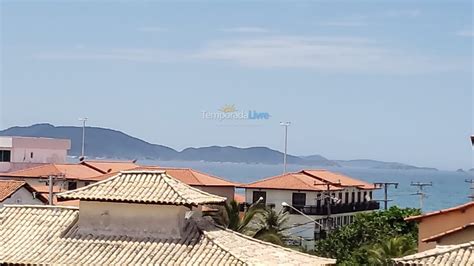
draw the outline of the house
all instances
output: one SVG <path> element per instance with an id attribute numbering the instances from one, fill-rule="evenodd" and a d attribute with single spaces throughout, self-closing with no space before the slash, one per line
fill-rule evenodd
<path id="1" fill-rule="evenodd" d="M 401 266 L 406 265 L 458 265 L 469 266 L 474 265 L 474 241 L 456 245 L 441 245 L 436 247 L 436 248 L 425 251 L 393 260 L 395 265 Z"/>
<path id="2" fill-rule="evenodd" d="M 67 152 L 71 146 L 70 140 L 64 139 L 43 138 L 37 137 L 0 136 L 0 172 L 6 172 L 13 171 L 30 167 L 37 165 L 49 163 L 65 163 L 66 161 Z"/>
<path id="3" fill-rule="evenodd" d="M 187 185 L 161 171 L 153 170 L 140 171 L 124 171 L 89 186 L 58 194 L 59 200 L 80 200 L 79 208 L 52 206 L 8 206 L 0 210 L 0 230 L 2 250 L 0 260 L 1 264 L 82 264 L 135 265 L 139 264 L 172 265 L 194 264 L 205 265 L 274 265 L 278 264 L 293 265 L 334 265 L 336 260 L 313 256 L 251 238 L 215 225 L 212 220 L 200 215 L 201 206 L 208 204 L 224 204 L 225 198 L 205 192 Z"/>
<path id="4" fill-rule="evenodd" d="M 439 245 L 448 245 L 465 243 L 470 241 L 474 241 L 474 201 L 465 204 L 450 208 L 437 211 L 416 216 L 408 217 L 404 220 L 418 222 L 418 251 L 424 251 L 435 248 Z"/>
<path id="5" fill-rule="evenodd" d="M 35 190 L 27 183 L 23 181 L 9 180 L 0 180 L 0 208 L 7 204 L 18 204 L 39 205 L 43 205 L 48 203 L 47 198 L 43 196 Z"/>
<path id="6" fill-rule="evenodd" d="M 290 230 L 290 234 L 309 240 L 322 237 L 326 231 L 352 222 L 356 213 L 371 211 L 379 209 L 379 203 L 373 200 L 375 185 L 343 175 L 325 170 L 303 170 L 299 172 L 288 173 L 264 179 L 245 185 L 245 196 L 247 205 L 257 202 L 274 208 L 278 211 L 285 209 L 290 212 L 289 223 L 295 226 Z"/>

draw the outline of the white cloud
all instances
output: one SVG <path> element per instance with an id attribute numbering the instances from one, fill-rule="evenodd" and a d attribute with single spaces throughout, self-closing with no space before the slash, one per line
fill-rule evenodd
<path id="1" fill-rule="evenodd" d="M 461 31 L 457 31 L 456 34 L 456 35 L 464 37 L 474 37 L 474 31 L 472 30 L 459 30 Z"/>
<path id="2" fill-rule="evenodd" d="M 370 40 L 354 38 L 319 38 L 300 36 L 278 36 L 265 38 L 228 41 L 214 41 L 195 56 L 202 60 L 221 60 L 236 63 L 246 67 L 263 68 L 307 68 L 325 72 L 353 72 L 376 73 L 396 73 L 401 74 L 420 73 L 449 70 L 458 67 L 457 62 L 448 62 L 439 58 L 435 59 L 414 54 L 383 47 Z"/>
<path id="3" fill-rule="evenodd" d="M 180 55 L 170 51 L 151 49 L 112 49 L 105 51 L 101 50 L 95 51 L 79 49 L 81 50 L 58 51 L 50 52 L 44 52 L 34 55 L 34 58 L 42 60 L 67 60 L 86 61 L 90 60 L 97 61 L 122 61 L 145 62 L 169 62 L 181 59 Z"/>
<path id="4" fill-rule="evenodd" d="M 260 27 L 234 27 L 230 28 L 225 28 L 220 31 L 222 31 L 226 32 L 245 33 L 267 33 L 271 31 L 267 29 Z"/>
<path id="5" fill-rule="evenodd" d="M 412 9 L 414 10 L 392 10 L 388 11 L 383 14 L 384 16 L 393 17 L 417 17 L 421 15 L 421 11 L 416 9 Z"/>
<path id="6" fill-rule="evenodd" d="M 161 27 L 141 27 L 137 29 L 138 31 L 145 32 L 165 32 L 169 30 L 169 29 Z"/>
<path id="7" fill-rule="evenodd" d="M 292 68 L 309 69 L 326 73 L 361 73 L 378 74 L 382 73 L 395 74 L 412 74 L 469 69 L 469 63 L 462 59 L 431 56 L 424 56 L 415 51 L 405 51 L 389 48 L 369 39 L 345 37 L 278 36 L 277 36 L 266 36 L 257 38 L 248 38 L 229 40 L 215 40 L 203 45 L 201 49 L 181 50 L 137 49 L 110 49 L 106 50 L 74 49 L 63 51 L 46 52 L 37 54 L 33 57 L 42 60 L 76 60 L 150 62 L 166 63 L 171 62 L 195 62 L 220 61 L 252 68 Z"/>

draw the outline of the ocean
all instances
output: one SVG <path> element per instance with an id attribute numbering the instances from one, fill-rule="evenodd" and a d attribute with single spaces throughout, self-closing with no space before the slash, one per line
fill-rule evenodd
<path id="1" fill-rule="evenodd" d="M 393 200 L 388 206 L 396 205 L 403 207 L 409 207 L 420 208 L 419 197 L 411 194 L 417 193 L 417 187 L 410 186 L 410 182 L 432 182 L 432 186 L 423 188 L 427 195 L 424 201 L 423 212 L 427 212 L 455 206 L 467 202 L 471 193 L 469 184 L 464 180 L 474 178 L 473 173 L 446 171 L 408 170 L 373 169 L 359 168 L 335 167 L 325 167 L 325 169 L 345 174 L 349 176 L 370 182 L 397 182 L 400 184 L 396 190 L 392 185 L 389 189 L 389 198 Z M 233 181 L 243 183 L 247 183 L 282 173 L 282 165 L 249 164 L 239 163 L 188 162 L 184 161 L 157 161 L 145 160 L 138 163 L 145 165 L 156 165 L 168 167 L 186 167 L 191 168 L 211 174 Z M 294 165 L 288 165 L 288 171 L 297 171 L 310 168 L 308 166 Z M 374 199 L 383 199 L 383 190 L 377 190 L 374 195 Z"/>

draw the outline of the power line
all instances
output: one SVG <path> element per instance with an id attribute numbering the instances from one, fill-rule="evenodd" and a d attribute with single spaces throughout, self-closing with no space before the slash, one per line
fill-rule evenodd
<path id="1" fill-rule="evenodd" d="M 380 201 L 384 202 L 384 209 L 387 210 L 388 208 L 388 202 L 391 201 L 392 201 L 392 199 L 388 199 L 388 189 L 390 185 L 393 185 L 397 190 L 399 183 L 395 182 L 377 182 L 379 183 L 374 183 L 375 186 L 381 188 L 379 187 L 383 187 L 384 189 L 384 199 L 382 200 L 378 200 L 376 201 Z"/>
<path id="2" fill-rule="evenodd" d="M 413 195 L 418 195 L 419 197 L 420 206 L 420 210 L 424 209 L 423 208 L 424 200 L 426 198 L 426 194 L 423 190 L 424 187 L 427 186 L 432 186 L 432 182 L 428 183 L 416 182 L 411 182 L 410 186 L 414 186 L 418 187 L 418 189 L 416 193 L 410 194 Z"/>

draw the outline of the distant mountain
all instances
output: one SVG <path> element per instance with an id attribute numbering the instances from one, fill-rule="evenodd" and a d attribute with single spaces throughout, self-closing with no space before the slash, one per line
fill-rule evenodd
<path id="1" fill-rule="evenodd" d="M 192 147 L 179 151 L 163 145 L 153 144 L 116 130 L 96 127 L 86 127 L 86 141 L 85 148 L 87 156 L 94 158 L 135 159 L 144 159 L 168 161 L 172 160 L 183 161 L 233 162 L 239 163 L 282 164 L 283 153 L 266 147 L 256 147 L 242 148 L 230 146 L 215 146 L 194 148 Z M 50 124 L 36 124 L 31 126 L 21 127 L 13 127 L 0 131 L 0 136 L 23 136 L 42 137 L 71 139 L 71 149 L 68 155 L 79 156 L 81 152 L 82 134 L 82 127 L 68 126 L 54 126 Z M 398 169 L 407 170 L 414 169 L 437 170 L 433 168 L 424 168 L 398 163 L 384 162 L 372 160 L 330 160 L 320 155 L 301 156 L 287 155 L 288 164 L 296 164 L 309 166 L 354 167 L 385 169 Z"/>
<path id="2" fill-rule="evenodd" d="M 394 162 L 387 162 L 365 159 L 359 159 L 357 160 L 335 160 L 338 164 L 344 167 L 370 168 L 375 169 L 383 169 L 406 170 L 432 170 L 436 171 L 437 169 L 436 168 L 420 167 L 405 164 Z"/>

